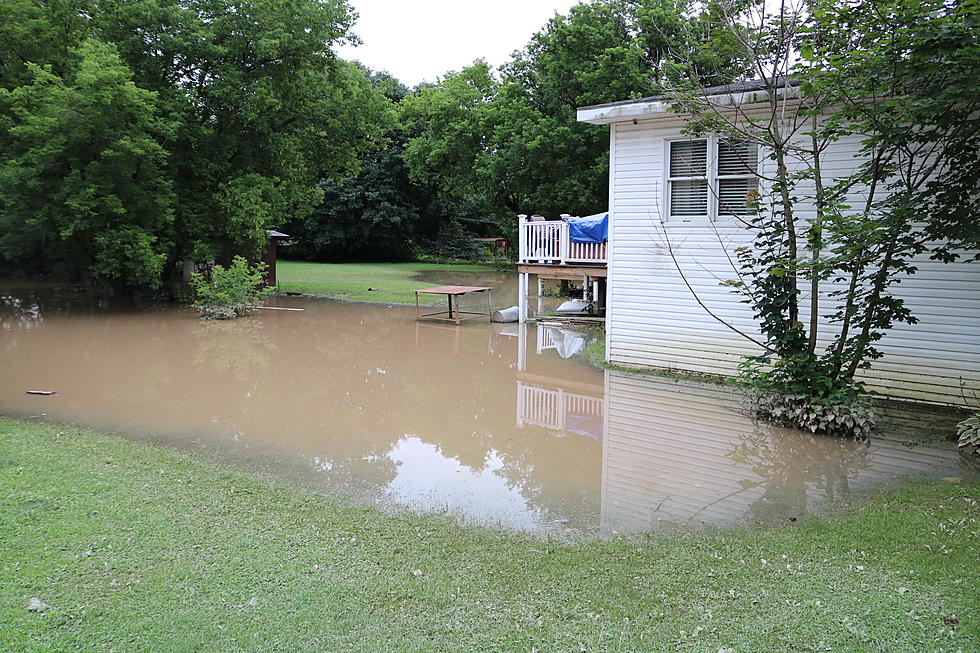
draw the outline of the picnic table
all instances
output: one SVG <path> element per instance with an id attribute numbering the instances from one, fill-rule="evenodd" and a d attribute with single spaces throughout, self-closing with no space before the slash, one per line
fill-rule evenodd
<path id="1" fill-rule="evenodd" d="M 417 320 L 429 319 L 443 321 L 451 321 L 460 324 L 462 320 L 483 317 L 491 318 L 492 312 L 492 302 L 491 287 L 484 287 L 449 285 L 428 288 L 415 291 L 416 297 Z M 470 293 L 487 293 L 487 312 L 464 311 L 459 309 L 459 298 Z M 422 314 L 419 299 L 420 294 L 442 295 L 447 297 L 448 310 Z"/>

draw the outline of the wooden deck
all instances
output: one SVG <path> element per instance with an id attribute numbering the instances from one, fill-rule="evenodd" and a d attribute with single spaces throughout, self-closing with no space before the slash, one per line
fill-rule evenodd
<path id="1" fill-rule="evenodd" d="M 575 280 L 580 281 L 587 276 L 591 278 L 607 278 L 608 270 L 605 265 L 570 265 L 548 264 L 529 264 L 523 263 L 517 265 L 518 273 L 532 274 L 544 279 Z"/>

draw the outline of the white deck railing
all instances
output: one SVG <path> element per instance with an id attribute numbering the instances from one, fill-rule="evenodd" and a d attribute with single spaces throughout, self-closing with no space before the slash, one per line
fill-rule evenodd
<path id="1" fill-rule="evenodd" d="M 568 224 L 564 221 L 535 221 L 521 216 L 519 224 L 519 262 L 562 265 L 569 264 L 603 264 L 607 263 L 606 252 L 606 243 L 578 243 L 570 241 Z"/>

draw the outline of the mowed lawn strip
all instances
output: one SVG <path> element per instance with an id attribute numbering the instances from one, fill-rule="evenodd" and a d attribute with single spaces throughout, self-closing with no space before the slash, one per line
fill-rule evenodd
<path id="1" fill-rule="evenodd" d="M 827 650 L 868 651 L 979 650 L 977 545 L 979 486 L 969 483 L 921 482 L 876 495 L 827 519 L 809 519 L 763 530 L 570 543 L 457 526 L 444 517 L 393 515 L 250 475 L 239 468 L 150 444 L 60 426 L 0 418 L 0 650 L 99 650 L 610 651 Z M 32 596 L 50 606 L 39 613 L 26 610 Z"/>
<path id="2" fill-rule="evenodd" d="M 440 284 L 420 281 L 415 277 L 424 272 L 438 272 L 450 275 L 460 272 L 481 272 L 491 274 L 496 271 L 495 267 L 477 264 L 448 265 L 425 263 L 351 263 L 337 264 L 279 260 L 277 264 L 277 278 L 279 289 L 283 292 L 295 292 L 328 297 L 336 300 L 369 302 L 415 304 L 415 290 Z M 434 304 L 446 301 L 442 296 L 421 296 L 421 303 Z"/>

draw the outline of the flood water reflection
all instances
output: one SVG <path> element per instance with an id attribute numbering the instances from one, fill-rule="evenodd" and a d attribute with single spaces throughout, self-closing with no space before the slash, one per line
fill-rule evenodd
<path id="1" fill-rule="evenodd" d="M 175 308 L 147 310 L 65 305 L 29 288 L 0 286 L 0 413 L 38 416 L 189 446 L 271 468 L 275 472 L 368 500 L 425 511 L 446 512 L 467 523 L 483 523 L 536 532 L 575 530 L 591 534 L 623 533 L 677 526 L 730 526 L 801 515 L 833 499 L 907 475 L 954 476 L 969 473 L 952 447 L 907 447 L 891 440 L 843 441 L 758 425 L 740 414 L 727 389 L 595 370 L 573 355 L 586 343 L 580 333 L 568 330 L 473 323 L 460 327 L 415 322 L 414 307 L 345 304 L 291 297 L 277 301 L 304 311 L 268 311 L 230 322 L 201 322 L 191 310 Z M 24 394 L 34 389 L 58 391 L 48 398 Z M 513 280 L 496 278 L 506 297 Z"/>

